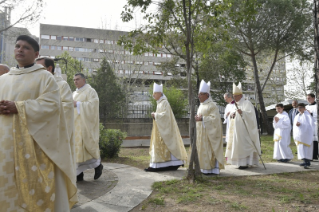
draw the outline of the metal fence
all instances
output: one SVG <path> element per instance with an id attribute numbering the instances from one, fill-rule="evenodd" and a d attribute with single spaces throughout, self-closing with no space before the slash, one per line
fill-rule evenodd
<path id="1" fill-rule="evenodd" d="M 119 114 L 120 117 L 125 118 L 151 118 L 151 113 L 154 112 L 152 105 L 128 105 L 125 110 L 124 108 L 122 111 L 122 114 Z M 225 107 L 223 106 L 218 106 L 221 118 L 225 117 L 224 116 Z M 190 116 L 190 109 L 188 105 L 185 109 L 188 112 L 181 118 L 189 118 Z M 195 109 L 195 114 L 197 111 L 198 107 L 196 104 Z"/>

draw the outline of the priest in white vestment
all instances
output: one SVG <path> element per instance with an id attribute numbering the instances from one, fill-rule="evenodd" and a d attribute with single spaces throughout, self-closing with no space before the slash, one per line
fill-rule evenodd
<path id="1" fill-rule="evenodd" d="M 223 135 L 221 118 L 219 113 L 219 109 L 213 101 L 210 95 L 210 82 L 207 83 L 203 80 L 201 80 L 198 96 L 200 103 L 200 105 L 197 111 L 197 115 L 195 116 L 196 124 L 196 129 L 197 135 L 196 142 L 198 154 L 200 168 L 202 173 L 206 175 L 213 174 L 220 174 L 220 169 L 224 169 L 223 143 Z"/>
<path id="2" fill-rule="evenodd" d="M 74 123 L 75 129 L 74 133 L 75 137 L 75 146 L 76 160 L 78 165 L 77 170 L 77 181 L 84 181 L 84 175 L 83 171 L 94 168 L 95 172 L 94 179 L 98 179 L 102 174 L 103 166 L 101 162 L 99 144 L 99 99 L 96 91 L 88 84 L 86 84 L 86 80 L 84 75 L 81 73 L 79 73 L 74 75 L 74 82 L 77 89 L 73 92 L 74 106 Z"/>
<path id="3" fill-rule="evenodd" d="M 293 157 L 292 151 L 289 146 L 291 141 L 290 135 L 291 129 L 291 124 L 290 119 L 287 112 L 284 111 L 284 107 L 283 104 L 277 104 L 276 107 L 276 111 L 278 112 L 275 116 L 273 120 L 274 136 L 274 149 L 273 158 L 277 160 L 279 162 L 287 162 L 294 158 Z"/>
<path id="4" fill-rule="evenodd" d="M 150 171 L 152 172 L 170 170 L 177 170 L 181 165 L 182 167 L 187 160 L 187 155 L 181 135 L 178 126 L 171 108 L 169 103 L 166 97 L 163 93 L 163 85 L 159 85 L 154 82 L 153 93 L 153 98 L 157 101 L 157 105 L 156 112 L 152 112 L 153 122 L 153 126 L 151 136 L 149 153 L 151 157 L 149 167 L 144 170 L 146 171 Z"/>
<path id="5" fill-rule="evenodd" d="M 65 131 L 66 125 L 60 97 L 58 85 L 52 75 L 46 71 L 42 65 L 34 64 L 34 59 L 38 57 L 39 51 L 39 45 L 34 39 L 26 35 L 22 35 L 17 38 L 14 50 L 15 57 L 19 66 L 11 68 L 10 72 L 0 77 L 0 179 L 0 195 L 1 211 L 11 212 L 16 211 L 41 211 L 62 212 L 69 211 L 72 206 L 77 202 L 77 192 L 75 178 L 75 169 L 71 154 L 71 150 L 67 132 Z"/>
<path id="6" fill-rule="evenodd" d="M 313 125 L 314 125 L 312 117 L 309 112 L 305 109 L 305 104 L 299 102 L 298 106 L 299 114 L 295 117 L 293 125 L 293 137 L 296 144 L 297 145 L 298 159 L 305 161 L 299 165 L 307 168 L 311 165 L 310 160 L 312 160 L 313 156 Z"/>
<path id="7" fill-rule="evenodd" d="M 235 109 L 233 109 L 230 115 L 232 118 L 230 127 L 229 132 L 229 140 L 227 143 L 226 152 L 227 164 L 236 165 L 240 169 L 245 169 L 252 165 L 259 165 L 259 156 L 261 153 L 257 124 L 255 111 L 254 107 L 250 101 L 244 99 L 242 90 L 240 82 L 238 86 L 233 83 L 233 95 L 235 102 Z"/>
<path id="8" fill-rule="evenodd" d="M 226 124 L 226 133 L 225 142 L 227 142 L 229 138 L 229 134 L 228 130 L 229 132 L 230 118 L 230 112 L 232 111 L 233 107 L 235 107 L 234 103 L 236 102 L 233 101 L 232 94 L 230 93 L 225 93 L 224 95 L 224 99 L 227 104 L 225 108 L 224 115 L 224 120 L 223 124 Z"/>
<path id="9" fill-rule="evenodd" d="M 63 79 L 61 74 L 61 70 L 59 67 L 55 67 L 53 59 L 46 57 L 41 57 L 36 59 L 36 64 L 39 64 L 45 67 L 45 69 L 51 73 L 54 77 L 59 87 L 60 94 L 61 98 L 61 102 L 63 107 L 63 112 L 64 112 L 67 129 L 68 137 L 70 141 L 70 145 L 72 154 L 73 161 L 76 167 L 75 151 L 74 138 L 73 134 L 74 130 L 74 125 L 73 98 L 71 89 L 67 82 Z"/>
<path id="10" fill-rule="evenodd" d="M 313 159 L 318 160 L 318 137 L 317 112 L 317 104 L 315 100 L 315 95 L 312 93 L 311 93 L 307 95 L 307 100 L 309 104 L 309 105 L 306 106 L 306 110 L 311 114 L 313 121 Z"/>

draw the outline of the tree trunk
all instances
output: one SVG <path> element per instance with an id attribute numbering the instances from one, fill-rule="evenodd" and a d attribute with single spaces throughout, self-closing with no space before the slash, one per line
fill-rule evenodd
<path id="1" fill-rule="evenodd" d="M 195 116 L 195 108 L 192 84 L 191 78 L 192 76 L 192 61 L 193 57 L 190 53 L 194 51 L 191 51 L 190 46 L 191 45 L 191 49 L 193 47 L 191 44 L 191 34 L 192 29 L 191 16 L 191 1 L 188 1 L 189 4 L 187 8 L 186 4 L 186 0 L 183 0 L 183 15 L 185 20 L 186 32 L 186 39 L 185 43 L 186 53 L 186 67 L 188 83 L 188 96 L 190 108 L 190 112 L 189 131 L 190 141 L 192 149 L 190 161 L 189 165 L 189 169 L 187 175 L 187 179 L 192 182 L 195 182 L 195 180 L 197 176 L 201 176 L 200 173 L 199 163 L 198 159 L 196 143 L 196 133 L 194 133 L 196 129 Z M 193 165 L 195 161 L 195 171 Z M 188 12 L 187 10 L 188 7 Z"/>
<path id="2" fill-rule="evenodd" d="M 315 57 L 314 65 L 315 73 L 316 92 L 317 111 L 318 115 L 319 113 L 319 85 L 318 81 L 319 77 L 319 71 L 318 67 L 319 63 L 319 43 L 318 20 L 319 10 L 318 6 L 318 1 L 316 0 L 314 0 L 314 10 L 313 8 L 314 15 L 313 23 L 314 21 L 314 39 Z M 317 116 L 317 130 L 319 130 L 319 116 Z"/>
<path id="3" fill-rule="evenodd" d="M 255 84 L 257 91 L 259 103 L 264 125 L 266 126 L 267 133 L 269 134 L 273 133 L 271 131 L 271 128 L 269 124 L 268 117 L 266 111 L 264 102 L 262 92 L 262 90 L 259 79 L 257 63 L 256 60 L 255 55 L 256 54 L 252 53 L 251 57 L 254 68 L 254 76 Z"/>

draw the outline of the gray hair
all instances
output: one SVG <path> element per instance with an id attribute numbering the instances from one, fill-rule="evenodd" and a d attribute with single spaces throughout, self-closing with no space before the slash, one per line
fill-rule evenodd
<path id="1" fill-rule="evenodd" d="M 223 95 L 228 97 L 226 98 L 232 98 L 232 94 L 230 93 L 226 93 Z"/>
<path id="2" fill-rule="evenodd" d="M 8 65 L 4 64 L 0 64 L 0 66 L 2 66 L 8 70 L 6 71 L 10 71 L 10 67 Z"/>

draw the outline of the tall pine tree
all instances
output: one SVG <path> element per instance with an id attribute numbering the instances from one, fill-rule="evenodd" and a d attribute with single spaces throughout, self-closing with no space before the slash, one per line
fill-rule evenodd
<path id="1" fill-rule="evenodd" d="M 100 102 L 99 108 L 100 112 L 100 117 L 101 121 L 106 122 L 110 119 L 114 118 L 118 118 L 122 107 L 125 102 L 125 95 L 118 83 L 117 77 L 109 64 L 104 57 L 97 72 L 93 77 L 92 87 L 94 87 L 98 94 Z"/>

